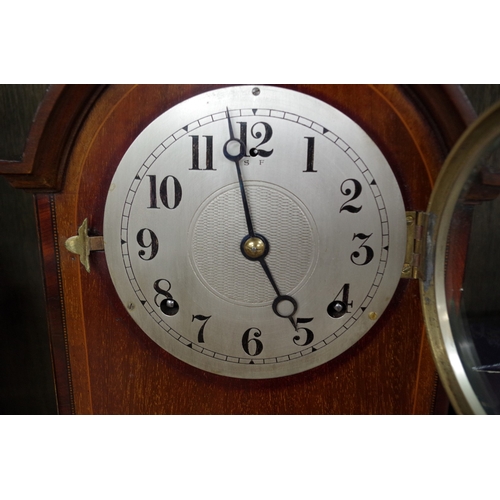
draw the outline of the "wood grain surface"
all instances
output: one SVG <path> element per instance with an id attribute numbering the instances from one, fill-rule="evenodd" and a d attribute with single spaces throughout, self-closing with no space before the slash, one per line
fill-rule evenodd
<path id="1" fill-rule="evenodd" d="M 187 365 L 168 354 L 151 341 L 135 324 L 125 310 L 112 286 L 103 251 L 91 255 L 92 272 L 87 275 L 76 258 L 63 248 L 65 239 L 76 234 L 77 227 L 87 216 L 92 234 L 102 234 L 103 213 L 107 190 L 119 160 L 140 131 L 166 109 L 191 96 L 218 86 L 144 86 L 114 85 L 105 88 L 86 110 L 84 121 L 74 117 L 69 121 L 81 123 L 65 160 L 65 182 L 59 194 L 37 196 L 40 225 L 52 220 L 53 235 L 42 234 L 47 279 L 59 288 L 59 303 L 54 299 L 51 315 L 58 332 L 57 342 L 67 359 L 56 368 L 61 411 L 80 413 L 116 414 L 400 414 L 442 412 L 447 410 L 447 400 L 442 397 L 434 365 L 425 335 L 417 281 L 402 281 L 388 309 L 370 332 L 345 353 L 326 364 L 302 374 L 271 380 L 240 380 L 213 375 Z M 359 123 L 379 146 L 393 168 L 408 210 L 425 210 L 434 181 L 448 151 L 473 115 L 458 88 L 438 86 L 350 85 L 295 85 L 287 87 L 310 94 L 338 108 Z"/>

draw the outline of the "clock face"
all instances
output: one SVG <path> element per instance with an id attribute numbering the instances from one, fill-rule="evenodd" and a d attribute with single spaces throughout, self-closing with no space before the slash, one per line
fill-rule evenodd
<path id="1" fill-rule="evenodd" d="M 105 209 L 104 234 L 106 258 L 114 286 L 128 312 L 147 335 L 170 354 L 203 370 L 235 378 L 272 378 L 301 372 L 331 360 L 357 342 L 378 320 L 391 299 L 400 278 L 406 247 L 406 220 L 402 196 L 390 166 L 376 145 L 356 123 L 334 108 L 307 95 L 275 87 L 238 86 L 221 89 L 196 96 L 168 110 L 139 134 L 120 162 L 111 183 Z"/>

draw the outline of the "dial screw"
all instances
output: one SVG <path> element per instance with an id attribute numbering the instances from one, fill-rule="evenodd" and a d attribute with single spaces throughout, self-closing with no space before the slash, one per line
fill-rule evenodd
<path id="1" fill-rule="evenodd" d="M 252 90 L 252 93 L 254 96 L 258 96 L 260 93 L 260 89 L 258 87 L 254 87 Z"/>
<path id="2" fill-rule="evenodd" d="M 378 316 L 376 312 L 370 312 L 368 316 L 369 316 L 369 319 L 374 321 L 375 320 L 379 317 Z"/>
<path id="3" fill-rule="evenodd" d="M 127 303 L 127 307 L 129 310 L 133 310 L 135 307 L 135 306 L 132 302 L 128 304 Z"/>

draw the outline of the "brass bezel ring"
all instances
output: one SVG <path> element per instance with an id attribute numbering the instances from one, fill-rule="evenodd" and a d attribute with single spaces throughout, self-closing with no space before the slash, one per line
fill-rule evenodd
<path id="1" fill-rule="evenodd" d="M 428 336 L 439 375 L 446 391 L 455 410 L 462 414 L 485 414 L 485 410 L 477 397 L 465 371 L 455 343 L 448 313 L 445 284 L 446 254 L 449 231 L 456 204 L 465 185 L 475 171 L 480 160 L 500 135 L 500 102 L 485 112 L 465 131 L 448 156 L 439 175 L 428 206 L 429 219 L 427 239 L 427 257 L 424 278 L 420 283 L 423 310 Z"/>

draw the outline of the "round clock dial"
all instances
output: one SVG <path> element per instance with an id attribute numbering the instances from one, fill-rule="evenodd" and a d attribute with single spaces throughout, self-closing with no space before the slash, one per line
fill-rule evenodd
<path id="1" fill-rule="evenodd" d="M 115 288 L 130 315 L 152 340 L 179 359 L 206 371 L 239 378 L 269 378 L 293 374 L 318 366 L 344 352 L 364 335 L 380 317 L 394 293 L 401 274 L 406 246 L 406 219 L 401 193 L 388 162 L 369 136 L 347 116 L 323 102 L 303 94 L 275 87 L 238 86 L 220 89 L 191 98 L 166 111 L 139 135 L 118 164 L 106 202 L 104 224 L 105 255 Z"/>

